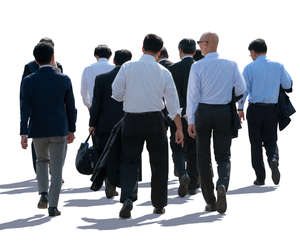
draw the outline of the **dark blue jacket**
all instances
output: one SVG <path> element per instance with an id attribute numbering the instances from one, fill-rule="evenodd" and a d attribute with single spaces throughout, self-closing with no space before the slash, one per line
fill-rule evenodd
<path id="1" fill-rule="evenodd" d="M 58 136 L 65 136 L 70 132 L 75 132 L 75 125 L 77 113 L 75 106 L 74 97 L 72 89 L 72 85 L 69 77 L 59 72 L 52 67 L 48 66 L 39 69 L 34 73 L 24 78 L 21 85 L 20 100 L 21 115 L 20 132 L 21 135 L 28 135 L 28 137 L 35 138 Z"/>

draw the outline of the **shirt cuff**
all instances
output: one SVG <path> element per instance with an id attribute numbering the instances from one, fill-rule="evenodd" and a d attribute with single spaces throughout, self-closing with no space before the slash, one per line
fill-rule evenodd
<path id="1" fill-rule="evenodd" d="M 174 119 L 175 118 L 177 114 L 181 117 L 182 108 L 179 108 L 176 113 L 171 114 L 170 112 L 168 115 L 173 121 Z"/>

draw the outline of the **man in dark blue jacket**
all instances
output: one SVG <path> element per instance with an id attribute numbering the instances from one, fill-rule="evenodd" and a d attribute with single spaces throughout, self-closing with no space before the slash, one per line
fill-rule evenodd
<path id="1" fill-rule="evenodd" d="M 73 142 L 75 129 L 76 115 L 76 111 L 71 81 L 66 75 L 60 73 L 51 65 L 54 61 L 54 51 L 52 45 L 45 43 L 40 43 L 35 46 L 33 53 L 36 61 L 39 65 L 39 69 L 34 73 L 24 78 L 22 82 L 20 95 L 21 117 L 20 131 L 22 148 L 26 149 L 28 138 L 32 138 L 37 157 L 36 167 L 39 192 L 41 196 L 38 204 L 38 208 L 47 208 L 49 199 L 49 209 L 48 207 L 49 216 L 61 215 L 57 208 L 61 188 L 62 170 L 65 154 L 66 144 Z M 48 197 L 48 163 L 50 164 L 51 178 L 51 183 Z"/>

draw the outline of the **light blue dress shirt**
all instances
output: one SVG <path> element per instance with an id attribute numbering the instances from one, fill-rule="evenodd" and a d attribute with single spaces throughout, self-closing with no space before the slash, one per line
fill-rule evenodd
<path id="1" fill-rule="evenodd" d="M 260 56 L 254 61 L 246 66 L 243 73 L 246 83 L 246 91 L 243 97 L 239 102 L 238 109 L 243 109 L 247 96 L 249 95 L 248 101 L 252 103 L 264 103 L 277 104 L 278 100 L 280 85 L 285 89 L 291 88 L 292 83 L 289 75 L 284 68 L 282 64 L 275 62 L 269 61 L 265 55 Z"/>
<path id="2" fill-rule="evenodd" d="M 227 104 L 231 102 L 232 98 L 232 90 L 235 86 L 235 95 L 238 96 L 243 94 L 245 90 L 245 82 L 235 62 L 219 58 L 218 52 L 207 53 L 205 57 L 192 65 L 189 76 L 187 96 L 187 107 L 186 111 L 189 125 L 194 124 L 195 112 L 199 103 L 212 104 Z"/>

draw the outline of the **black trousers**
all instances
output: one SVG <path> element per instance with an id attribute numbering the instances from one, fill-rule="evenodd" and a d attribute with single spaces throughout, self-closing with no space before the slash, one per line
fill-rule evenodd
<path id="1" fill-rule="evenodd" d="M 134 191 L 138 175 L 139 159 L 142 153 L 144 143 L 146 140 L 146 146 L 149 153 L 149 157 L 151 168 L 152 177 L 151 178 L 151 199 L 153 207 L 161 208 L 167 206 L 168 166 L 168 143 L 166 133 L 166 128 L 163 117 L 161 112 L 151 112 L 147 113 L 136 114 L 132 113 L 127 113 L 125 117 L 122 132 L 122 146 L 121 179 L 121 203 L 126 199 L 131 199 L 132 195 Z"/>
<path id="2" fill-rule="evenodd" d="M 264 181 L 266 176 L 264 164 L 263 159 L 262 147 L 264 146 L 266 151 L 267 158 L 269 163 L 273 161 L 277 161 L 278 163 L 279 158 L 277 142 L 278 113 L 278 109 L 276 104 L 249 104 L 246 115 L 248 124 L 248 130 L 251 147 L 251 156 L 252 166 L 255 170 L 256 176 L 259 181 Z"/>
<path id="3" fill-rule="evenodd" d="M 232 136 L 232 117 L 230 105 L 217 105 L 199 104 L 195 114 L 195 122 L 197 137 L 196 136 L 197 152 L 197 162 L 198 162 L 201 180 L 201 185 L 202 193 L 207 204 L 214 204 L 216 200 L 214 193 L 213 174 L 210 149 L 211 136 L 213 135 L 213 146 L 215 158 L 218 166 L 218 174 L 217 187 L 220 185 L 224 185 L 226 189 L 228 189 L 230 174 L 230 151 Z"/>
<path id="4" fill-rule="evenodd" d="M 170 125 L 170 144 L 172 152 L 172 158 L 176 169 L 180 177 L 184 175 L 186 171 L 191 179 L 188 189 L 196 189 L 197 187 L 199 172 L 198 166 L 196 160 L 196 141 L 188 135 L 188 125 L 186 119 L 182 118 L 181 119 L 184 137 L 184 145 L 183 149 L 180 145 L 175 142 L 176 124 L 172 121 Z M 186 166 L 185 164 L 186 161 Z"/>

